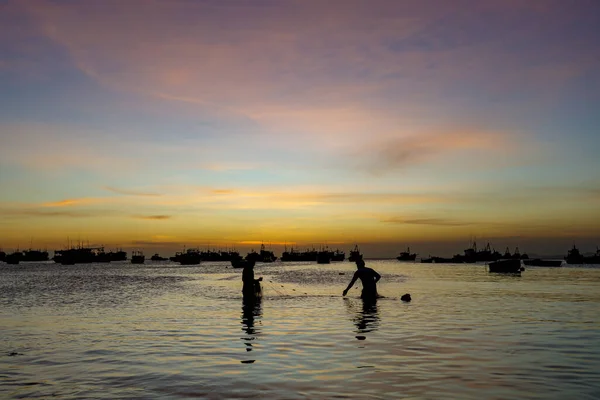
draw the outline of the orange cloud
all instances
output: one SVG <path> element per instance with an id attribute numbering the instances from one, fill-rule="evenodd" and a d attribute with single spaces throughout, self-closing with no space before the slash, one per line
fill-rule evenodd
<path id="1" fill-rule="evenodd" d="M 77 198 L 75 199 L 68 199 L 52 202 L 43 203 L 41 207 L 67 207 L 85 205 L 102 203 L 107 201 L 107 199 L 91 198 Z"/>

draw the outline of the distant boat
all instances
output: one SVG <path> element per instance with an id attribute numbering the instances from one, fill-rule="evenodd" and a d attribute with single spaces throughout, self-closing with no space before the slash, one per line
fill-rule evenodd
<path id="1" fill-rule="evenodd" d="M 6 253 L 4 251 L 0 251 L 0 261 L 5 261 L 6 257 Z"/>
<path id="2" fill-rule="evenodd" d="M 572 249 L 568 251 L 568 252 L 567 256 L 563 259 L 569 264 L 584 264 L 585 262 L 585 258 L 576 247 L 575 244 Z"/>
<path id="3" fill-rule="evenodd" d="M 134 251 L 132 252 L 131 263 L 134 264 L 144 264 L 145 260 L 145 256 L 144 256 L 143 252 L 139 251 Z"/>
<path id="4" fill-rule="evenodd" d="M 281 259 L 282 262 L 289 262 L 308 261 L 312 261 L 312 262 L 316 261 L 318 252 L 314 249 L 310 250 L 308 249 L 305 251 L 297 251 L 292 247 L 289 251 L 285 250 L 282 254 Z"/>
<path id="5" fill-rule="evenodd" d="M 277 260 L 277 258 L 272 251 L 270 251 L 266 250 L 264 244 L 261 244 L 260 252 L 258 253 L 252 250 L 246 257 L 247 260 L 251 260 L 255 262 L 271 263 Z"/>
<path id="6" fill-rule="evenodd" d="M 317 253 L 317 259 L 316 257 L 317 264 L 330 264 L 331 261 L 330 252 L 326 250 L 322 250 Z"/>
<path id="7" fill-rule="evenodd" d="M 120 249 L 115 252 L 110 251 L 112 252 L 107 253 L 108 257 L 112 263 L 113 260 L 114 261 L 126 261 L 127 259 L 127 252 L 126 252 L 121 249 Z"/>
<path id="8" fill-rule="evenodd" d="M 23 255 L 20 251 L 17 251 L 6 255 L 5 259 L 5 263 L 15 265 L 19 264 L 22 259 Z"/>
<path id="9" fill-rule="evenodd" d="M 164 257 L 162 257 L 157 253 L 151 257 L 151 261 L 167 261 L 168 259 Z"/>
<path id="10" fill-rule="evenodd" d="M 422 257 L 421 262 L 422 263 L 433 263 L 433 258 L 430 256 L 429 258 L 423 259 Z"/>
<path id="11" fill-rule="evenodd" d="M 503 259 L 496 261 L 488 263 L 489 272 L 498 273 L 519 273 L 525 269 L 521 265 L 521 259 Z"/>
<path id="12" fill-rule="evenodd" d="M 339 261 L 344 261 L 345 259 L 345 252 L 343 252 L 338 249 L 336 249 L 335 252 L 331 251 L 330 253 L 330 257 L 332 262 Z"/>
<path id="13" fill-rule="evenodd" d="M 49 255 L 47 251 L 29 249 L 23 251 L 21 261 L 32 261 L 30 262 L 48 261 L 49 259 Z"/>
<path id="14" fill-rule="evenodd" d="M 348 257 L 348 261 L 351 262 L 355 262 L 362 259 L 363 257 L 360 251 L 358 246 L 357 243 L 352 251 L 350 251 L 350 256 Z"/>
<path id="15" fill-rule="evenodd" d="M 69 265 L 89 263 L 99 262 L 98 255 L 103 253 L 103 248 L 101 247 L 96 248 L 88 247 L 78 247 L 62 250 L 55 250 L 53 259 L 55 263 L 59 263 L 63 265 Z"/>
<path id="16" fill-rule="evenodd" d="M 247 260 L 240 257 L 239 258 L 231 260 L 231 264 L 233 268 L 239 268 L 252 267 L 256 264 L 254 260 Z"/>
<path id="17" fill-rule="evenodd" d="M 410 254 L 410 248 L 408 247 L 406 252 L 401 252 L 399 256 L 395 258 L 397 258 L 397 260 L 402 261 L 415 261 L 417 254 L 415 253 Z"/>
<path id="18" fill-rule="evenodd" d="M 596 252 L 594 255 L 586 257 L 584 257 L 584 262 L 587 264 L 600 264 L 600 249 L 597 248 Z"/>
<path id="19" fill-rule="evenodd" d="M 477 244 L 475 240 L 469 248 L 464 250 L 464 255 L 457 254 L 453 258 L 452 262 L 461 263 L 465 263 L 486 262 L 495 261 L 502 258 L 502 254 L 491 248 L 489 241 L 483 250 L 477 250 Z"/>
<path id="20" fill-rule="evenodd" d="M 532 259 L 526 259 L 522 261 L 524 262 L 523 263 L 528 266 L 549 267 L 561 267 L 564 261 L 560 260 L 554 260 Z"/>
<path id="21" fill-rule="evenodd" d="M 199 249 L 187 249 L 186 253 L 179 253 L 176 257 L 176 261 L 183 265 L 197 265 L 201 263 L 202 259 Z"/>

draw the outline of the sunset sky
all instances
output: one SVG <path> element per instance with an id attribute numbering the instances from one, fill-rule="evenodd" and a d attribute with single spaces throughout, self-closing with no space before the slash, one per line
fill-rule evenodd
<path id="1" fill-rule="evenodd" d="M 600 243 L 600 3 L 596 0 L 418 0 L 332 0 L 8 1 L 0 1 L 0 246 L 6 250 L 19 247 L 63 248 L 68 240 L 169 254 L 186 246 L 250 248 L 264 242 L 279 252 L 284 243 L 349 248 L 358 242 L 368 256 L 393 256 L 408 246 L 420 254 L 450 255 L 461 251 L 475 237 L 480 244 L 490 241 L 498 250 L 518 245 L 529 253 L 562 254 L 575 243 L 587 253 Z"/>

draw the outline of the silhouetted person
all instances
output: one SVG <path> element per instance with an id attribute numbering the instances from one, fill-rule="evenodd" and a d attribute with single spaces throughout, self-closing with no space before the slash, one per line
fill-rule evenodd
<path id="1" fill-rule="evenodd" d="M 248 263 L 243 269 L 242 276 L 243 286 L 242 290 L 243 296 L 245 300 L 250 300 L 255 299 L 262 296 L 262 292 L 261 288 L 260 281 L 262 281 L 262 277 L 258 279 L 254 279 L 254 263 Z"/>
<path id="2" fill-rule="evenodd" d="M 343 296 L 347 295 L 348 290 L 352 288 L 357 279 L 361 280 L 363 288 L 362 291 L 361 298 L 365 300 L 375 300 L 378 296 L 376 284 L 380 279 L 381 277 L 377 272 L 372 269 L 365 266 L 364 260 L 360 259 L 356 261 L 357 269 L 351 281 L 347 287 L 343 292 Z"/>

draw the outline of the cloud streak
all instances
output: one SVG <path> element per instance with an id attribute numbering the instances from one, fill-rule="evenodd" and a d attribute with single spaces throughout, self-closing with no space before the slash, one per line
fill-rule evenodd
<path id="1" fill-rule="evenodd" d="M 148 192 L 125 189 L 117 188 L 109 186 L 105 186 L 104 189 L 109 191 L 115 193 L 123 195 L 132 196 L 153 197 L 158 197 L 162 195 L 159 193 Z"/>
<path id="2" fill-rule="evenodd" d="M 168 220 L 172 218 L 172 216 L 168 215 L 135 215 L 132 217 L 136 219 L 149 220 L 158 220 L 156 221 Z"/>

